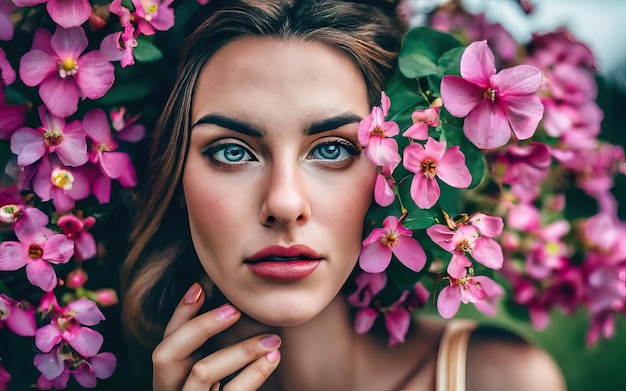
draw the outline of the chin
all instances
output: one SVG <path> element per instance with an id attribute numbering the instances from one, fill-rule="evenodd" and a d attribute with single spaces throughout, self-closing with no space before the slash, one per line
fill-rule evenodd
<path id="1" fill-rule="evenodd" d="M 305 323 L 311 320 L 321 313 L 329 303 L 311 302 L 292 300 L 284 300 L 277 305 L 275 300 L 271 305 L 264 305 L 261 303 L 248 303 L 245 306 L 239 307 L 247 316 L 262 324 L 273 327 L 294 327 Z"/>

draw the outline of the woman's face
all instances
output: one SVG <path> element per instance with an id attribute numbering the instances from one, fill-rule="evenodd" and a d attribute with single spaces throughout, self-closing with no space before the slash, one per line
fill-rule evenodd
<path id="1" fill-rule="evenodd" d="M 183 185 L 193 243 L 198 256 L 209 277 L 232 303 L 254 319 L 271 326 L 289 326 L 299 324 L 318 314 L 334 298 L 354 267 L 359 254 L 364 216 L 370 204 L 376 169 L 363 154 L 357 140 L 358 123 L 370 110 L 364 78 L 358 69 L 343 52 L 320 43 L 248 37 L 231 43 L 220 49 L 203 70 L 193 98 L 191 139 L 183 176 Z"/>

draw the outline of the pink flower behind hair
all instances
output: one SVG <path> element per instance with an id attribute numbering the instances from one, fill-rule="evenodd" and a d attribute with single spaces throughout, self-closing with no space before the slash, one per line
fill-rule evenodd
<path id="1" fill-rule="evenodd" d="M 82 54 L 87 47 L 88 41 L 83 29 L 79 27 L 73 27 L 66 29 L 58 27 L 53 36 L 46 30 L 40 29 L 36 32 L 32 49 L 21 58 L 19 72 L 24 83 L 31 87 L 40 85 L 39 93 L 43 101 L 53 115 L 63 118 L 67 117 L 76 112 L 79 98 L 97 99 L 103 96 L 113 84 L 114 78 L 114 67 L 96 50 Z"/>
<path id="2" fill-rule="evenodd" d="M 491 149 L 505 145 L 510 139 L 512 130 L 518 139 L 523 140 L 532 137 L 543 114 L 543 106 L 536 92 L 541 85 L 542 75 L 540 70 L 531 65 L 520 65 L 506 69 L 496 74 L 494 57 L 485 40 L 470 44 L 462 55 L 460 67 L 462 77 L 449 75 L 443 77 L 441 85 L 441 96 L 445 107 L 455 117 L 465 117 L 463 130 L 467 138 L 480 149 Z"/>

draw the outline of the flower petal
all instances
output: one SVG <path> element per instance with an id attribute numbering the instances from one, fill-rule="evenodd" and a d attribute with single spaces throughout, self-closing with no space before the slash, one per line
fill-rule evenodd
<path id="1" fill-rule="evenodd" d="M 540 88 L 542 81 L 542 72 L 537 68 L 531 65 L 520 65 L 504 69 L 497 74 L 491 77 L 491 85 L 501 97 L 512 95 L 523 95 L 534 94 Z"/>
<path id="2" fill-rule="evenodd" d="M 39 91 L 39 93 L 43 101 L 53 115 L 65 118 L 71 115 L 77 111 L 79 96 L 79 90 L 74 80 L 70 77 L 63 79 L 54 75 L 42 81 Z"/>
<path id="3" fill-rule="evenodd" d="M 54 72 L 57 72 L 57 60 L 41 50 L 31 50 L 22 56 L 21 61 L 20 59 L 19 73 L 22 80 L 27 86 L 32 87 L 39 85 L 45 79 Z"/>
<path id="4" fill-rule="evenodd" d="M 428 178 L 421 173 L 415 175 L 411 182 L 410 193 L 413 200 L 417 206 L 423 209 L 428 209 L 435 205 L 440 196 L 440 188 L 435 178 Z"/>
<path id="5" fill-rule="evenodd" d="M 25 265 L 27 261 L 24 253 L 24 249 L 22 243 L 15 241 L 7 241 L 0 243 L 0 270 L 5 271 L 14 271 L 19 269 Z"/>
<path id="6" fill-rule="evenodd" d="M 426 255 L 421 245 L 413 238 L 405 236 L 399 236 L 396 245 L 393 246 L 392 250 L 393 254 L 397 257 L 400 262 L 413 271 L 418 272 L 422 270 L 426 261 Z"/>
<path id="7" fill-rule="evenodd" d="M 392 255 L 392 250 L 387 246 L 383 245 L 379 240 L 368 245 L 362 247 L 359 259 L 359 266 L 365 271 L 369 273 L 379 273 L 384 271 L 389 266 Z"/>
<path id="8" fill-rule="evenodd" d="M 383 207 L 386 207 L 392 204 L 395 199 L 395 195 L 392 189 L 387 180 L 381 173 L 377 174 L 375 186 L 374 191 L 374 198 L 377 204 Z"/>
<path id="9" fill-rule="evenodd" d="M 82 96 L 92 99 L 97 99 L 102 97 L 110 88 L 113 84 L 114 80 L 114 66 L 103 57 L 99 52 L 94 50 L 87 53 L 78 59 L 79 71 L 73 76 L 80 89 Z"/>
<path id="10" fill-rule="evenodd" d="M 88 47 L 88 40 L 84 31 L 81 27 L 73 27 L 67 28 L 57 27 L 51 39 L 51 46 L 61 61 L 63 61 L 69 58 L 75 61 L 79 58 L 80 54 Z"/>
<path id="11" fill-rule="evenodd" d="M 455 117 L 464 117 L 484 100 L 484 89 L 460 77 L 449 75 L 443 77 L 441 85 L 441 96 L 445 108 Z"/>
<path id="12" fill-rule="evenodd" d="M 115 369 L 117 360 L 114 354 L 108 352 L 104 352 L 98 354 L 90 359 L 89 362 L 93 369 L 97 378 L 102 379 L 106 379 L 110 377 L 113 373 Z"/>
<path id="13" fill-rule="evenodd" d="M 53 20 L 58 24 L 64 28 L 68 28 L 81 25 L 88 20 L 92 13 L 91 5 L 89 4 L 88 0 L 49 0 L 47 3 L 47 10 Z"/>
<path id="14" fill-rule="evenodd" d="M 33 364 L 42 374 L 44 378 L 48 380 L 52 380 L 58 377 L 64 372 L 65 366 L 63 361 L 56 350 L 47 353 L 41 354 L 37 354 L 34 358 Z"/>
<path id="15" fill-rule="evenodd" d="M 368 307 L 360 310 L 357 314 L 355 318 L 355 322 L 354 324 L 355 330 L 357 334 L 363 334 L 369 331 L 373 325 L 378 313 L 375 309 Z"/>
<path id="16" fill-rule="evenodd" d="M 501 246 L 493 239 L 485 237 L 481 237 L 476 240 L 474 248 L 471 254 L 476 261 L 488 267 L 496 270 L 501 268 L 503 263 L 503 252 Z"/>
<path id="17" fill-rule="evenodd" d="M 511 128 L 505 114 L 497 103 L 492 103 L 489 99 L 484 99 L 479 105 L 474 108 L 465 119 L 463 130 L 466 137 L 475 145 L 481 149 L 493 149 L 505 145 L 509 140 L 511 136 Z"/>
<path id="18" fill-rule="evenodd" d="M 98 324 L 100 321 L 106 319 L 102 313 L 97 306 L 95 302 L 86 298 L 80 298 L 71 302 L 66 307 L 77 314 L 73 318 L 80 323 L 87 326 L 92 326 Z"/>
<path id="19" fill-rule="evenodd" d="M 51 265 L 43 260 L 38 259 L 30 262 L 26 265 L 26 272 L 28 280 L 34 285 L 47 292 L 53 290 L 57 284 L 57 277 Z"/>
<path id="20" fill-rule="evenodd" d="M 401 343 L 405 341 L 405 336 L 409 328 L 411 318 L 410 315 L 406 309 L 399 307 L 397 308 L 392 308 L 387 311 L 385 315 L 385 324 L 388 331 L 393 338 L 396 342 Z"/>
<path id="21" fill-rule="evenodd" d="M 63 335 L 70 345 L 80 354 L 85 357 L 91 357 L 97 354 L 101 347 L 104 340 L 103 336 L 99 333 L 87 327 L 69 327 Z"/>
<path id="22" fill-rule="evenodd" d="M 502 98 L 502 106 L 512 129 L 518 139 L 523 140 L 530 138 L 534 135 L 538 125 L 543 116 L 544 108 L 538 95 L 531 95 L 529 96 L 507 96 Z"/>
<path id="23" fill-rule="evenodd" d="M 108 119 L 105 113 L 102 109 L 93 109 L 86 113 L 83 119 L 83 126 L 84 130 L 90 138 L 100 144 L 110 144 L 113 140 L 109 124 Z"/>
<path id="24" fill-rule="evenodd" d="M 465 157 L 458 146 L 453 146 L 447 150 L 437 166 L 437 176 L 443 181 L 449 185 L 456 188 L 466 188 L 471 184 L 472 178 L 468 168 L 465 163 Z"/>
<path id="25" fill-rule="evenodd" d="M 461 298 L 460 291 L 458 286 L 453 285 L 443 288 L 439 294 L 437 302 L 437 308 L 440 314 L 443 318 L 448 319 L 452 317 L 457 313 L 460 306 Z"/>
<path id="26" fill-rule="evenodd" d="M 485 39 L 481 41 L 473 42 L 465 50 L 461 58 L 460 65 L 460 72 L 462 77 L 475 84 L 481 86 L 490 86 L 490 79 L 496 72 L 494 56 Z"/>
<path id="27" fill-rule="evenodd" d="M 29 128 L 22 128 L 14 133 L 11 138 L 11 151 L 17 155 L 18 155 L 17 163 L 21 166 L 27 166 L 35 162 L 41 158 L 47 150 L 41 133 Z"/>
<path id="28" fill-rule="evenodd" d="M 74 243 L 65 234 L 55 234 L 48 239 L 44 245 L 43 249 L 44 251 L 43 259 L 49 262 L 56 263 L 65 263 L 69 261 L 74 252 Z"/>
<path id="29" fill-rule="evenodd" d="M 454 235 L 454 232 L 444 225 L 440 224 L 436 224 L 426 229 L 426 231 L 431 240 L 445 250 L 450 252 L 454 250 L 455 246 L 456 245 L 452 243 L 452 239 Z"/>
<path id="30" fill-rule="evenodd" d="M 36 331 L 35 338 L 35 344 L 39 350 L 45 353 L 51 352 L 54 346 L 58 344 L 62 340 L 62 336 L 60 330 L 52 324 L 49 324 L 42 327 Z"/>

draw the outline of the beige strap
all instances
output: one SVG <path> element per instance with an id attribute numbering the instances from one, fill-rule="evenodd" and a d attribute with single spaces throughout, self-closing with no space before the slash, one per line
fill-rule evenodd
<path id="1" fill-rule="evenodd" d="M 436 368 L 436 391 L 465 391 L 466 375 L 466 366 L 467 348 L 470 336 L 472 332 L 477 326 L 476 322 L 468 319 L 453 319 L 447 325 L 442 337 L 438 353 Z"/>

